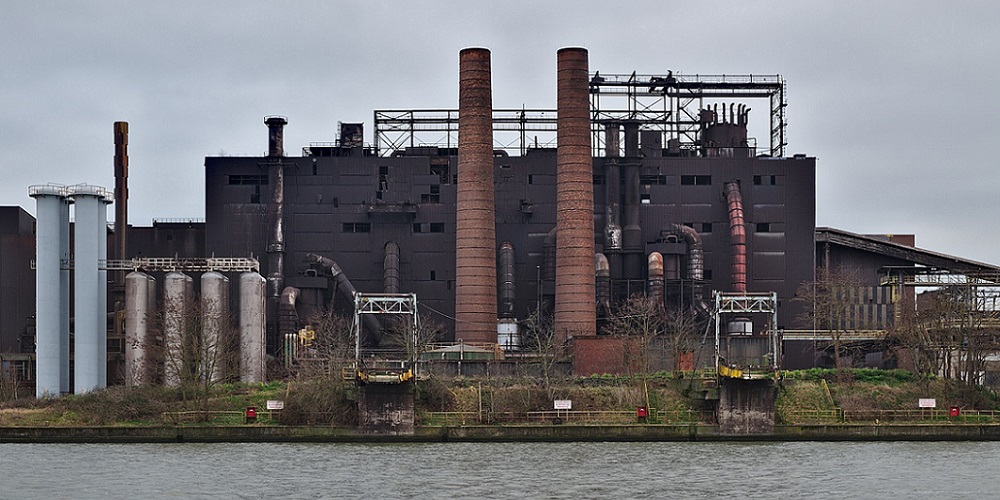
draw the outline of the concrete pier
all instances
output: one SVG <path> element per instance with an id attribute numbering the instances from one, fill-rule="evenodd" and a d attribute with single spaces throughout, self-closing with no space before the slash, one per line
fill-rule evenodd
<path id="1" fill-rule="evenodd" d="M 777 392 L 777 388 L 774 381 L 769 379 L 764 380 L 724 379 L 721 384 L 717 413 L 719 429 L 722 433 L 733 434 L 769 434 L 774 431 L 775 421 L 775 404 Z"/>

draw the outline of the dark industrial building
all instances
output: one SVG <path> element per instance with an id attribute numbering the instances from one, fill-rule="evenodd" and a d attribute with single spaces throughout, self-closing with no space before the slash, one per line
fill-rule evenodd
<path id="1" fill-rule="evenodd" d="M 459 109 L 375 110 L 373 124 L 341 123 L 333 141 L 311 143 L 297 155 L 285 154 L 283 135 L 287 117 L 266 116 L 268 154 L 258 157 L 206 157 L 205 162 L 205 220 L 159 220 L 150 227 L 116 227 L 108 245 L 117 260 L 139 257 L 231 257 L 256 259 L 267 282 L 266 352 L 280 357 L 284 337 L 307 325 L 313 313 L 330 308 L 349 314 L 354 306 L 350 292 L 416 294 L 422 316 L 443 326 L 442 342 L 485 343 L 516 351 L 523 321 L 538 310 L 554 314 L 557 340 L 570 346 L 577 374 L 621 370 L 621 359 L 610 359 L 621 341 L 604 335 L 601 326 L 629 296 L 641 293 L 662 297 L 663 307 L 685 310 L 704 324 L 711 318 L 713 292 L 777 294 L 777 325 L 748 318 L 734 335 L 764 335 L 767 328 L 785 331 L 783 364 L 788 369 L 827 364 L 825 338 L 808 319 L 809 304 L 795 297 L 818 268 L 847 267 L 863 276 L 852 315 L 854 330 L 884 331 L 892 326 L 904 293 L 894 293 L 887 278 L 892 269 L 905 284 L 931 269 L 960 273 L 998 272 L 996 267 L 917 249 L 911 240 L 900 241 L 815 227 L 815 157 L 785 154 L 785 82 L 779 75 L 602 74 L 588 69 L 585 50 L 565 49 L 559 52 L 559 99 L 555 109 L 503 109 L 492 106 L 489 53 L 479 48 L 461 52 Z M 18 207 L 1 207 L 0 212 L 0 358 L 15 360 L 22 379 L 31 379 L 34 219 Z M 109 383 L 120 382 L 125 348 L 119 322 L 109 322 Z M 120 312 L 124 273 L 109 273 L 112 309 Z M 770 136 L 760 141 L 748 134 L 750 119 L 767 122 Z M 119 159 L 117 191 L 127 193 L 127 153 Z M 854 360 L 854 364 L 885 365 L 880 353 Z M 127 130 L 115 126 L 117 149 L 127 144 Z M 366 342 L 377 343 L 377 327 L 368 326 Z M 872 354 L 886 346 L 871 343 Z"/>

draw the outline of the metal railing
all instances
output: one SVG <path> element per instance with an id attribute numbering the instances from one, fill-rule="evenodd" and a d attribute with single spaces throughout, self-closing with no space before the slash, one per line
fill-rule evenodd
<path id="1" fill-rule="evenodd" d="M 792 424 L 827 423 L 943 423 L 1000 423 L 1000 411 L 992 410 L 959 410 L 958 415 L 952 416 L 950 409 L 918 409 L 896 410 L 844 410 L 836 407 L 835 409 L 793 410 L 781 412 L 785 423 Z"/>

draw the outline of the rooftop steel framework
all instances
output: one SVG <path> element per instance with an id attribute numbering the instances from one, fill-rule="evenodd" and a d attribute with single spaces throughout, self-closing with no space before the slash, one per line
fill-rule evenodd
<path id="1" fill-rule="evenodd" d="M 785 134 L 786 82 L 780 75 L 675 75 L 669 72 L 665 75 L 611 74 L 603 75 L 596 71 L 590 78 L 591 114 L 594 156 L 601 156 L 604 150 L 604 123 L 639 123 L 641 129 L 660 131 L 666 140 L 677 139 L 682 147 L 695 148 L 701 125 L 699 113 L 709 101 L 767 99 L 770 118 L 770 141 L 767 153 L 773 156 L 784 156 L 787 143 Z M 374 148 L 377 155 L 387 156 L 407 147 L 432 146 L 450 148 L 457 147 L 458 111 L 454 109 L 429 109 L 425 110 L 374 110 Z M 493 116 L 495 149 L 522 154 L 531 148 L 555 147 L 556 113 L 554 109 L 494 109 Z"/>

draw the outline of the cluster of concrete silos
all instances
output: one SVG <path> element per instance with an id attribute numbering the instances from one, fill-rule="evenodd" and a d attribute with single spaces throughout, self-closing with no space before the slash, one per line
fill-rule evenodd
<path id="1" fill-rule="evenodd" d="M 243 272 L 238 279 L 238 314 L 230 310 L 230 279 L 219 271 L 207 271 L 200 275 L 200 297 L 195 296 L 194 278 L 184 272 L 170 271 L 163 278 L 162 294 L 158 294 L 157 280 L 143 271 L 133 271 L 125 277 L 126 385 L 137 385 L 159 383 L 175 387 L 191 376 L 212 382 L 234 377 L 238 373 L 242 382 L 259 382 L 265 379 L 264 343 L 265 321 L 265 280 L 258 272 Z"/>

